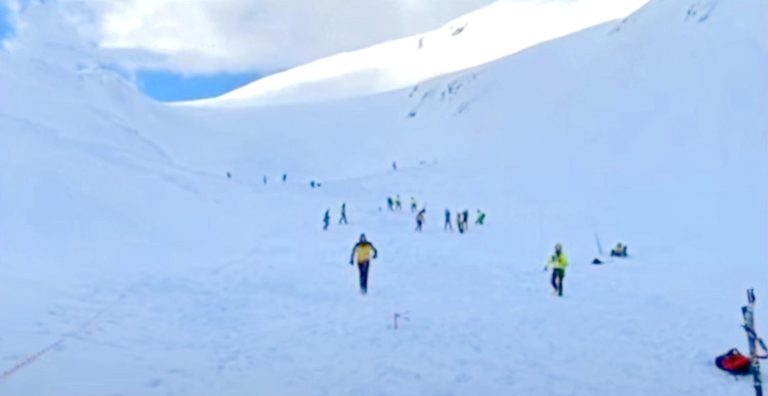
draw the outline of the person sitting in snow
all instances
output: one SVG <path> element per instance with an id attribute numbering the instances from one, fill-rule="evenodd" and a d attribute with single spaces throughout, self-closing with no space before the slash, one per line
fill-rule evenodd
<path id="1" fill-rule="evenodd" d="M 357 263 L 359 271 L 359 276 L 360 290 L 362 294 L 367 294 L 367 284 L 369 268 L 372 254 L 373 259 L 376 259 L 378 254 L 377 250 L 371 243 L 367 241 L 365 234 L 361 234 L 359 241 L 353 248 L 350 260 L 350 265 L 354 265 L 355 257 L 357 258 Z"/>
<path id="2" fill-rule="evenodd" d="M 612 249 L 611 253 L 611 257 L 626 257 L 628 256 L 627 251 L 627 246 L 622 244 L 623 243 L 619 243 Z"/>

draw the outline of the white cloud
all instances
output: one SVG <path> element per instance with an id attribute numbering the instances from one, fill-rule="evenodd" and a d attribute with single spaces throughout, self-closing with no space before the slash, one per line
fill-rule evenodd
<path id="1" fill-rule="evenodd" d="M 86 21 L 80 28 L 104 47 L 121 49 L 144 50 L 163 56 L 150 57 L 152 64 L 133 65 L 160 67 L 186 72 L 209 72 L 282 69 L 335 53 L 357 49 L 380 42 L 432 29 L 453 18 L 492 2 L 494 0 L 111 0 L 58 0 L 71 13 L 80 14 L 79 20 Z"/>

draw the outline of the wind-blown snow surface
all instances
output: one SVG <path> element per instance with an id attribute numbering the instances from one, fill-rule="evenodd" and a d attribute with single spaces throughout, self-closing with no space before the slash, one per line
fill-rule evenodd
<path id="1" fill-rule="evenodd" d="M 720 2 L 654 1 L 621 24 L 601 27 L 540 46 L 486 67 L 385 95 L 349 101 L 267 109 L 197 109 L 160 107 L 139 97 L 132 88 L 74 44 L 47 47 L 46 57 L 23 51 L 0 58 L 0 257 L 5 285 L 0 292 L 0 395 L 254 395 L 363 395 L 533 394 L 718 395 L 751 393 L 749 380 L 735 381 L 713 367 L 713 357 L 734 346 L 745 347 L 739 312 L 747 286 L 758 288 L 757 325 L 766 329 L 766 266 L 760 250 L 768 239 L 768 121 L 768 51 L 765 1 L 735 0 Z M 373 267 L 369 296 L 359 296 L 347 255 L 360 232 L 366 232 L 381 252 Z M 562 242 L 571 259 L 562 300 L 551 296 L 542 268 L 553 243 Z M 442 232 L 441 216 L 444 209 L 485 208 L 489 223 L 462 236 Z M 398 193 L 427 205 L 429 218 L 425 233 L 414 234 L 412 215 L 379 211 L 386 196 Z M 631 259 L 592 267 L 596 231 L 606 246 L 620 240 L 630 245 Z M 322 212 L 347 202 L 351 224 L 321 232 Z M 312 191 L 306 183 L 320 179 L 324 187 Z M 395 312 L 408 318 L 392 329 Z M 387 170 L 393 159 L 401 166 L 397 173 Z M 289 178 L 285 185 L 275 180 L 285 171 Z"/>

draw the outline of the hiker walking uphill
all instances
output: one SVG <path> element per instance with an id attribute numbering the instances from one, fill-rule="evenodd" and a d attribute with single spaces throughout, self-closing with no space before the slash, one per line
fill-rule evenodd
<path id="1" fill-rule="evenodd" d="M 402 210 L 402 204 L 401 199 L 399 194 L 398 193 L 395 199 L 395 207 L 397 211 Z"/>
<path id="2" fill-rule="evenodd" d="M 338 223 L 340 226 L 343 222 L 343 224 L 348 224 L 346 213 L 346 203 L 343 203 L 341 207 L 341 215 L 340 219 Z"/>
<path id="3" fill-rule="evenodd" d="M 416 199 L 413 197 L 411 197 L 411 199 L 410 208 L 412 213 L 416 213 L 418 209 L 418 205 Z"/>
<path id="4" fill-rule="evenodd" d="M 376 260 L 378 252 L 376 248 L 371 243 L 367 241 L 365 234 L 361 234 L 360 238 L 357 244 L 354 246 L 350 260 L 350 265 L 354 265 L 356 257 L 356 260 L 359 271 L 359 278 L 360 290 L 362 294 L 367 294 L 367 283 L 371 257 Z"/>
<path id="5" fill-rule="evenodd" d="M 393 211 L 394 209 L 394 201 L 391 197 L 387 197 L 387 206 L 389 211 Z"/>
<path id="6" fill-rule="evenodd" d="M 422 228 L 425 221 L 426 220 L 425 215 L 426 209 L 423 209 L 417 214 L 416 219 L 416 223 L 417 223 L 416 227 L 416 231 L 418 232 L 422 232 Z"/>
<path id="7" fill-rule="evenodd" d="M 463 234 L 465 229 L 465 227 L 463 219 L 463 214 L 459 211 L 457 211 L 456 215 L 456 219 L 457 227 L 460 233 Z"/>
<path id="8" fill-rule="evenodd" d="M 555 253 L 550 258 L 545 269 L 545 271 L 551 267 L 553 272 L 552 271 L 551 283 L 554 293 L 561 297 L 563 293 L 563 281 L 565 274 L 565 270 L 568 265 L 568 259 L 562 250 L 562 246 L 559 242 L 555 247 Z"/>
<path id="9" fill-rule="evenodd" d="M 484 225 L 484 223 L 486 215 L 485 213 L 478 209 L 477 212 L 477 216 L 475 224 L 478 225 Z"/>
<path id="10" fill-rule="evenodd" d="M 451 230 L 449 231 L 453 231 L 453 229 L 451 219 L 451 213 L 449 209 L 446 209 L 445 212 L 445 219 L 444 230 L 446 231 Z"/>
<path id="11" fill-rule="evenodd" d="M 324 215 L 323 221 L 324 223 L 323 231 L 327 231 L 328 228 L 330 223 L 330 209 L 327 209 Z"/>

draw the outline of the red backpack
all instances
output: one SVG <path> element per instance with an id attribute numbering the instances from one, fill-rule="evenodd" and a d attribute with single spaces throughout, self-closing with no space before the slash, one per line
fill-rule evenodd
<path id="1" fill-rule="evenodd" d="M 717 357 L 715 361 L 717 367 L 731 374 L 738 375 L 748 375 L 751 371 L 751 361 L 749 357 L 742 355 L 737 349 L 733 349 L 724 354 Z"/>

